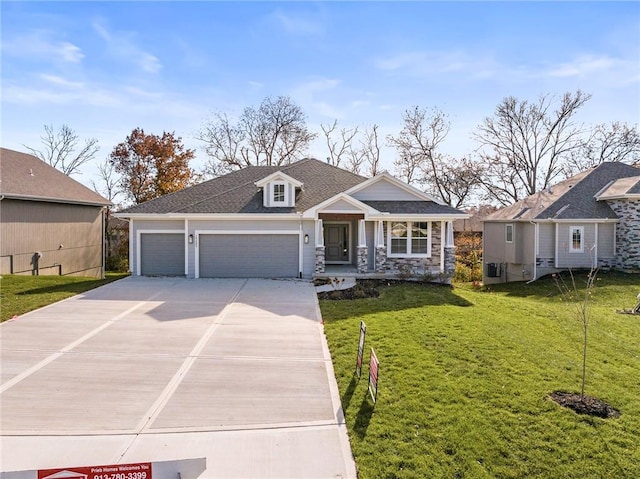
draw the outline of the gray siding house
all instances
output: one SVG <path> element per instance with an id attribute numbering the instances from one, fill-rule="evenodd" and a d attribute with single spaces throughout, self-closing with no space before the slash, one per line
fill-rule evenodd
<path id="1" fill-rule="evenodd" d="M 130 221 L 130 268 L 133 275 L 176 275 L 191 278 L 218 277 L 283 277 L 306 278 L 342 275 L 386 277 L 400 274 L 429 275 L 438 278 L 453 274 L 454 265 L 452 221 L 468 216 L 460 211 L 440 203 L 430 196 L 385 173 L 369 179 L 313 159 L 304 159 L 289 165 L 248 167 L 127 209 L 115 214 Z"/>
<path id="2" fill-rule="evenodd" d="M 103 238 L 104 226 L 104 208 L 110 204 L 107 200 L 61 172 L 31 155 L 3 148 L 0 151 L 0 274 L 67 275 L 102 277 L 104 272 L 103 262 L 104 254 Z"/>
<path id="3" fill-rule="evenodd" d="M 489 215 L 484 222 L 483 277 L 485 284 L 516 281 L 531 281 L 548 274 L 572 268 L 578 269 L 595 267 L 616 269 L 629 272 L 640 272 L 640 169 L 621 163 L 604 163 Z"/>

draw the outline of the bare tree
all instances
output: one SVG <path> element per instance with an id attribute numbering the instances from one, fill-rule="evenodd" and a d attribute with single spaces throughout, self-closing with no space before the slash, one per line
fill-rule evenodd
<path id="1" fill-rule="evenodd" d="M 397 136 L 389 135 L 387 138 L 389 145 L 395 147 L 398 157 L 394 163 L 396 169 L 396 173 L 409 183 L 420 183 L 445 203 L 455 207 L 460 207 L 470 198 L 479 183 L 480 171 L 480 166 L 466 158 L 456 159 L 440 152 L 441 145 L 450 131 L 450 123 L 446 114 L 438 109 L 428 109 L 415 106 L 403 114 L 403 128 Z"/>
<path id="2" fill-rule="evenodd" d="M 120 179 L 115 170 L 115 166 L 107 159 L 98 165 L 98 173 L 99 183 L 92 179 L 93 189 L 109 201 L 111 205 L 106 207 L 104 229 L 104 234 L 106 245 L 107 256 L 112 256 L 113 248 L 111 241 L 115 220 L 113 216 L 113 210 L 119 207 L 117 199 L 122 192 L 120 188 Z"/>
<path id="3" fill-rule="evenodd" d="M 365 129 L 364 134 L 364 138 L 361 142 L 361 150 L 363 154 L 364 163 L 366 166 L 364 173 L 367 176 L 372 177 L 380 173 L 380 157 L 381 151 L 379 142 L 378 127 L 377 123 L 372 125 L 372 126 Z"/>
<path id="4" fill-rule="evenodd" d="M 445 139 L 450 129 L 450 123 L 445 113 L 439 110 L 422 108 L 415 106 L 413 108 L 405 111 L 402 117 L 403 123 L 403 128 L 397 136 L 389 135 L 387 138 L 388 144 L 396 149 L 399 157 L 393 162 L 398 175 L 410 184 L 420 179 L 420 172 L 431 169 L 433 173 L 433 182 L 436 188 L 439 189 L 440 179 L 439 174 L 442 157 L 438 150 L 441 144 Z"/>
<path id="5" fill-rule="evenodd" d="M 78 143 L 79 139 L 75 131 L 64 123 L 56 134 L 52 125 L 44 125 L 45 135 L 41 137 L 44 150 L 40 150 L 24 145 L 32 154 L 45 162 L 58 169 L 69 176 L 73 174 L 80 174 L 80 167 L 84 164 L 93 159 L 99 150 L 98 140 L 94 138 L 85 140 L 84 146 L 79 149 Z"/>
<path id="6" fill-rule="evenodd" d="M 592 96 L 578 90 L 574 94 L 566 92 L 555 107 L 556 97 L 547 94 L 540 96 L 537 102 L 533 103 L 513 97 L 507 97 L 497 106 L 494 116 L 485 118 L 473 136 L 480 145 L 479 153 L 486 173 L 483 178 L 487 199 L 497 201 L 504 205 L 510 204 L 549 186 L 562 175 L 566 163 L 572 152 L 580 146 L 580 139 L 584 129 L 574 123 L 574 115 Z"/>
<path id="7" fill-rule="evenodd" d="M 577 320 L 580 322 L 582 331 L 582 359 L 581 382 L 581 401 L 584 402 L 585 394 L 587 351 L 588 328 L 589 324 L 592 299 L 597 279 L 598 267 L 592 267 L 589 271 L 586 280 L 586 284 L 583 291 L 577 286 L 575 276 L 570 268 L 569 273 L 570 281 L 565 281 L 561 274 L 553 274 L 554 279 L 563 299 L 573 311 Z"/>
<path id="8" fill-rule="evenodd" d="M 380 152 L 378 125 L 374 124 L 361 130 L 359 126 L 351 128 L 338 128 L 338 119 L 331 124 L 320 124 L 324 135 L 329 153 L 328 162 L 336 166 L 343 167 L 356 174 L 364 174 L 368 176 L 374 176 L 379 173 Z"/>
<path id="9" fill-rule="evenodd" d="M 245 108 L 237 123 L 233 123 L 225 113 L 218 113 L 208 120 L 197 134 L 197 138 L 205 143 L 205 149 L 210 158 L 205 170 L 206 174 L 214 176 L 253 165 L 277 165 L 288 164 L 302 157 L 309 144 L 317 135 L 307 130 L 306 117 L 301 108 L 288 97 L 280 96 L 274 100 L 269 97 L 265 98 L 258 108 L 250 107 Z"/>
<path id="10" fill-rule="evenodd" d="M 425 170 L 421 169 L 424 175 L 420 181 L 425 187 L 426 191 L 438 191 L 441 200 L 448 205 L 458 208 L 467 205 L 479 186 L 482 175 L 482 167 L 476 163 L 465 157 L 459 159 L 449 156 L 442 156 L 437 175 L 438 182 L 435 181 L 436 176 L 429 169 Z"/>
<path id="11" fill-rule="evenodd" d="M 326 142 L 329 153 L 328 159 L 331 164 L 339 167 L 345 156 L 353 156 L 353 146 L 352 142 L 358 133 L 358 127 L 350 128 L 352 129 L 342 128 L 338 131 L 338 121 L 337 119 L 330 125 L 321 124 L 321 128 L 325 137 Z M 357 165 L 359 165 L 359 161 L 351 162 Z"/>
<path id="12" fill-rule="evenodd" d="M 609 125 L 603 124 L 595 125 L 591 130 L 588 137 L 581 143 L 580 147 L 573 151 L 568 161 L 566 176 L 571 176 L 579 172 L 596 166 L 604 162 L 621 162 L 631 164 L 640 165 L 640 133 L 637 125 L 630 126 L 625 123 L 613 122 Z"/>

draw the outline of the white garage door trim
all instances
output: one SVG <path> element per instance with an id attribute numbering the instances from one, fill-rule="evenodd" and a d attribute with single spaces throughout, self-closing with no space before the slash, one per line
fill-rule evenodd
<path id="1" fill-rule="evenodd" d="M 185 233 L 185 230 L 166 229 L 158 230 L 147 230 L 145 229 L 141 230 L 136 230 L 136 270 L 137 276 L 141 276 L 141 234 L 183 234 L 185 237 L 185 251 L 186 249 L 188 240 Z M 185 254 L 185 275 L 189 274 L 188 273 L 188 267 Z"/>
<path id="2" fill-rule="evenodd" d="M 200 239 L 199 240 L 200 235 L 252 235 L 256 236 L 261 235 L 297 235 L 299 239 L 298 269 L 299 275 L 303 270 L 302 255 L 303 251 L 302 234 L 300 230 L 195 230 L 195 278 L 200 278 L 200 253 L 199 249 Z"/>

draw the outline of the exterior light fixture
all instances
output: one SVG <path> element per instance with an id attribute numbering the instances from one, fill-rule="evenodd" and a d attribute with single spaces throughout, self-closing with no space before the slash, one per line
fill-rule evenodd
<path id="1" fill-rule="evenodd" d="M 307 244 L 309 243 L 309 235 L 307 234 L 305 234 L 304 239 L 304 243 Z"/>
<path id="2" fill-rule="evenodd" d="M 188 238 L 188 242 L 189 244 L 193 244 L 194 239 L 193 234 L 189 234 Z"/>

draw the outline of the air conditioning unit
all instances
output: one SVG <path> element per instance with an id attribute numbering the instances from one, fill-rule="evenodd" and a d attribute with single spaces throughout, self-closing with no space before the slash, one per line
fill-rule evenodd
<path id="1" fill-rule="evenodd" d="M 487 277 L 495 278 L 500 277 L 500 264 L 496 263 L 488 263 L 487 266 Z"/>

